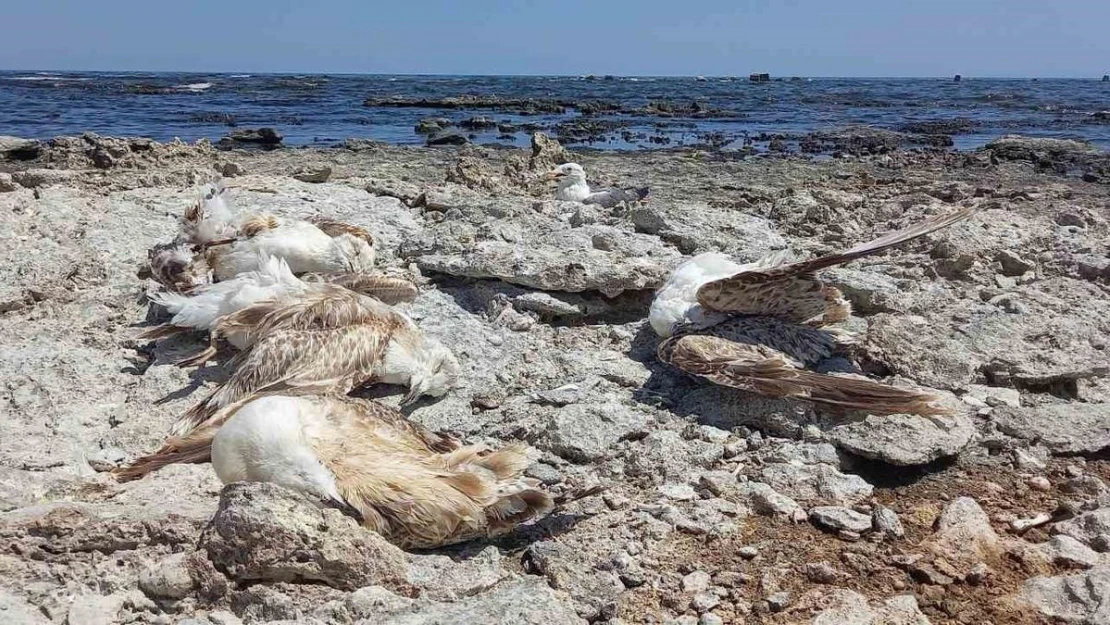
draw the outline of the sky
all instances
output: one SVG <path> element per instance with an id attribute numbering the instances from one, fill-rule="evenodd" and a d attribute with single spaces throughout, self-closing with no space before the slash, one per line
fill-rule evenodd
<path id="1" fill-rule="evenodd" d="M 757 71 L 782 76 L 904 76 L 1097 77 L 1110 71 L 1110 0 L 546 0 L 392 0 L 388 3 L 375 0 L 188 0 L 177 2 L 154 0 L 7 0 L 1 12 L 5 26 L 0 42 L 0 69 L 236 72 L 483 74 L 745 75 Z"/>

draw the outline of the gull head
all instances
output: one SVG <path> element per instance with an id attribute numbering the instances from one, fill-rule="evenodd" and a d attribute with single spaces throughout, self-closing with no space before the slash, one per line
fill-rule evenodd
<path id="1" fill-rule="evenodd" d="M 566 163 L 553 168 L 547 175 L 548 180 L 557 180 L 561 183 L 568 180 L 572 183 L 582 182 L 586 182 L 586 175 L 582 166 L 576 163 Z"/>
<path id="2" fill-rule="evenodd" d="M 375 251 L 371 244 L 364 239 L 350 234 L 345 233 L 333 238 L 331 244 L 331 257 L 338 270 L 355 273 L 371 271 L 374 267 L 375 257 Z"/>
<path id="3" fill-rule="evenodd" d="M 415 356 L 415 366 L 410 375 L 408 392 L 402 401 L 402 405 L 411 404 L 422 396 L 441 397 L 457 384 L 460 366 L 452 352 L 444 345 L 432 338 L 425 338 L 423 346 Z"/>

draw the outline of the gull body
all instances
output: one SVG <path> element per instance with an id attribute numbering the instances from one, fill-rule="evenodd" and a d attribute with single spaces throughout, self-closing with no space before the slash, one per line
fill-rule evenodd
<path id="1" fill-rule="evenodd" d="M 477 446 L 461 447 L 405 420 L 400 413 L 374 402 L 349 398 L 277 395 L 255 399 L 238 408 L 212 440 L 212 465 L 222 482 L 267 481 L 298 491 L 326 505 L 337 507 L 396 544 L 406 548 L 431 548 L 505 533 L 517 525 L 552 511 L 553 499 L 521 474 L 530 463 L 521 446 L 512 445 L 493 451 Z"/>
<path id="2" fill-rule="evenodd" d="M 606 208 L 611 208 L 623 203 L 630 203 L 644 201 L 651 191 L 646 187 L 624 189 L 616 188 L 599 191 L 593 191 L 588 185 L 585 172 L 581 165 L 574 163 L 566 163 L 556 167 L 548 173 L 548 178 L 558 181 L 555 196 L 557 200 L 581 202 L 587 204 L 596 204 Z"/>
<path id="3" fill-rule="evenodd" d="M 664 339 L 656 349 L 660 361 L 718 384 L 773 397 L 790 397 L 877 414 L 915 413 L 923 415 L 946 414 L 950 409 L 934 404 L 938 397 L 930 393 L 890 386 L 862 377 L 833 376 L 809 370 L 844 342 L 845 334 L 827 327 L 850 317 L 850 305 L 839 290 L 820 281 L 817 271 L 871 255 L 966 219 L 975 213 L 974 207 L 966 207 L 927 220 L 842 252 L 794 263 L 783 252 L 741 266 L 718 254 L 703 254 L 680 266 L 659 291 L 648 315 L 653 329 Z"/>

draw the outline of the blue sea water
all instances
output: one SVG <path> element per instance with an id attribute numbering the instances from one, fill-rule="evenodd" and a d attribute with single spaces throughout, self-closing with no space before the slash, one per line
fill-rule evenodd
<path id="1" fill-rule="evenodd" d="M 900 79 L 812 78 L 753 83 L 746 78 L 439 76 L 42 72 L 0 71 L 0 134 L 47 138 L 90 131 L 106 135 L 151 137 L 157 140 L 210 138 L 216 140 L 237 128 L 275 127 L 290 145 L 328 145 L 350 138 L 365 138 L 399 144 L 422 144 L 425 138 L 413 129 L 422 117 L 444 117 L 457 122 L 480 114 L 501 123 L 531 125 L 510 132 L 494 129 L 475 132 L 477 142 L 526 145 L 530 129 L 539 126 L 559 136 L 559 124 L 581 118 L 573 105 L 564 112 L 522 116 L 519 111 L 374 107 L 363 106 L 368 97 L 442 98 L 468 94 L 558 100 L 563 102 L 606 101 L 626 111 L 590 116 L 604 128 L 583 145 L 600 149 L 645 149 L 705 143 L 708 136 L 715 136 L 719 145 L 740 146 L 744 135 L 779 134 L 794 136 L 861 123 L 896 130 L 911 122 L 966 119 L 965 128 L 953 136 L 956 149 L 972 149 L 1004 133 L 1085 139 L 1110 149 L 1110 114 L 1097 115 L 1110 109 L 1110 83 L 1075 79 Z M 661 99 L 686 106 L 695 101 L 704 113 L 693 118 L 627 112 Z"/>

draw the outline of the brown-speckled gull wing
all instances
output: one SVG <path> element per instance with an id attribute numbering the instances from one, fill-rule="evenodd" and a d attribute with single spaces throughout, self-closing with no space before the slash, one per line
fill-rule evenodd
<path id="1" fill-rule="evenodd" d="M 408 280 L 372 273 L 341 273 L 337 274 L 328 274 L 314 275 L 310 277 L 302 276 L 305 281 L 320 281 L 343 287 L 349 290 L 375 298 L 389 305 L 413 301 L 419 293 L 417 286 Z"/>
<path id="2" fill-rule="evenodd" d="M 398 327 L 390 324 L 357 324 L 349 326 L 323 329 L 278 329 L 261 335 L 258 341 L 236 356 L 233 362 L 237 367 L 231 377 L 200 402 L 191 408 L 178 419 L 172 430 L 174 434 L 181 435 L 202 426 L 221 408 L 258 393 L 282 392 L 286 394 L 302 394 L 307 392 L 344 394 L 377 375 L 388 344 Z"/>
<path id="3" fill-rule="evenodd" d="M 700 288 L 697 295 L 699 304 L 708 310 L 734 314 L 764 315 L 781 317 L 799 323 L 813 323 L 820 325 L 837 322 L 847 317 L 850 309 L 838 290 L 823 284 L 816 276 L 814 272 L 876 253 L 951 225 L 967 218 L 976 212 L 977 207 L 965 207 L 947 214 L 939 215 L 910 227 L 890 233 L 841 253 L 824 256 L 809 260 L 781 265 L 765 269 L 745 271 L 729 277 L 709 282 Z"/>
<path id="4" fill-rule="evenodd" d="M 373 247 L 374 240 L 372 235 L 364 228 L 343 222 L 333 220 L 319 216 L 313 216 L 307 220 L 329 236 L 334 238 L 343 234 L 349 234 L 364 240 Z"/>
<path id="5" fill-rule="evenodd" d="M 684 371 L 707 379 L 717 384 L 771 397 L 804 399 L 818 403 L 859 410 L 875 414 L 911 414 L 928 415 L 947 414 L 948 410 L 933 404 L 938 398 L 931 394 L 886 385 L 868 379 L 820 374 L 800 368 L 797 363 L 781 352 L 762 345 L 736 343 L 714 336 L 687 335 L 670 338 L 661 344 L 657 353 L 660 359 Z"/>
<path id="6" fill-rule="evenodd" d="M 414 453 L 446 453 L 456 450 L 462 446 L 460 441 L 450 436 L 432 431 L 393 408 L 373 400 L 342 396 L 330 396 L 325 399 L 330 403 L 329 420 L 338 427 L 351 424 L 363 427 L 372 427 L 381 426 L 382 436 L 391 439 L 392 446 L 398 451 Z"/>
<path id="7" fill-rule="evenodd" d="M 267 334 L 280 329 L 323 330 L 365 324 L 380 328 L 383 332 L 410 325 L 406 319 L 383 302 L 371 297 L 367 297 L 338 285 L 327 284 L 318 286 L 318 291 L 307 294 L 293 302 L 263 301 L 222 317 L 213 332 L 213 337 L 240 332 L 248 336 L 252 342 Z"/>

